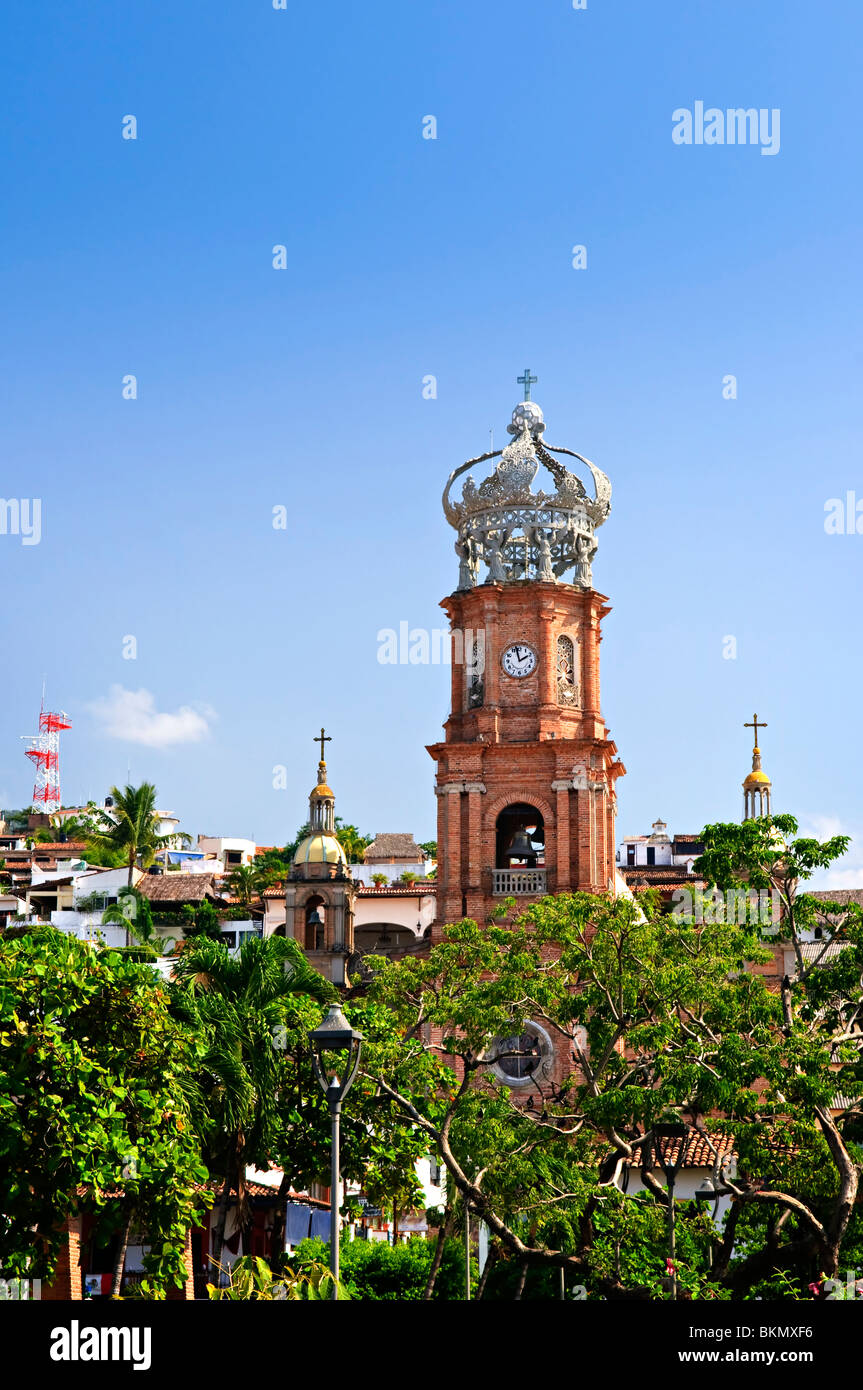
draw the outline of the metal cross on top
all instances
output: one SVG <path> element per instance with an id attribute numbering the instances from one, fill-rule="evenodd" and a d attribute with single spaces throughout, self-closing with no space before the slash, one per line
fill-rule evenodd
<path id="1" fill-rule="evenodd" d="M 322 726 L 320 735 L 313 738 L 313 742 L 320 743 L 321 747 L 320 762 L 325 761 L 325 753 L 324 744 L 332 740 L 331 736 L 326 736 L 324 728 Z"/>
<path id="2" fill-rule="evenodd" d="M 752 723 L 746 722 L 743 727 L 753 727 L 754 731 L 754 747 L 758 748 L 758 738 L 757 731 L 759 727 L 763 728 L 767 727 L 766 722 L 759 722 L 757 718 L 757 714 L 754 714 Z"/>
<path id="3" fill-rule="evenodd" d="M 517 384 L 524 386 L 524 401 L 530 401 L 530 395 L 531 385 L 538 381 L 538 377 L 530 374 L 530 369 L 526 368 L 523 375 L 517 377 Z"/>

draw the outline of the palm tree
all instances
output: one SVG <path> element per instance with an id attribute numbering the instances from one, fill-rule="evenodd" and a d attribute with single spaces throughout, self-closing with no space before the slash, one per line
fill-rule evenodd
<path id="1" fill-rule="evenodd" d="M 153 784 L 144 782 L 138 787 L 126 786 L 123 791 L 112 786 L 113 816 L 99 807 L 95 812 L 98 828 L 92 839 L 97 847 L 123 851 L 128 870 L 127 884 L 131 888 L 134 867 L 139 860 L 140 868 L 147 868 L 153 861 L 159 851 L 170 847 L 179 842 L 190 843 L 191 837 L 181 831 L 168 836 L 158 834 L 159 819 L 156 809 L 156 790 Z"/>
<path id="2" fill-rule="evenodd" d="M 279 1031 L 290 1018 L 297 995 L 329 1003 L 335 994 L 331 985 L 309 965 L 297 943 L 291 939 L 247 937 L 234 955 L 221 943 L 200 936 L 187 942 L 175 966 L 175 977 L 188 1002 L 193 1020 L 207 1038 L 207 1049 L 202 1061 L 201 1088 L 213 1130 L 206 1165 L 220 1174 L 223 1183 L 214 1235 L 214 1260 L 221 1261 L 230 1195 L 236 1191 L 240 1221 L 246 1238 L 251 1215 L 245 1187 L 245 1169 L 250 1163 L 265 1164 L 279 1134 Z"/>
<path id="3" fill-rule="evenodd" d="M 359 832 L 356 826 L 344 823 L 340 817 L 336 816 L 335 821 L 335 833 L 345 852 L 349 863 L 362 863 L 364 850 L 371 844 L 374 837 L 363 835 Z"/>
<path id="4" fill-rule="evenodd" d="M 140 861 L 140 867 L 147 868 L 153 861 L 158 851 L 179 842 L 190 843 L 190 837 L 182 831 L 166 836 L 158 834 L 159 819 L 156 809 L 156 790 L 153 784 L 144 782 L 137 788 L 127 785 L 122 791 L 112 786 L 113 814 L 109 815 L 106 810 L 97 807 L 95 814 L 97 829 L 90 839 L 97 849 L 106 849 L 113 852 L 121 851 L 128 868 L 127 886 L 131 888 L 136 861 Z M 128 928 L 125 945 L 130 945 Z"/>
<path id="5" fill-rule="evenodd" d="M 244 907 L 250 909 L 254 899 L 260 897 L 269 880 L 270 876 L 264 869 L 256 865 L 241 865 L 228 874 L 225 881 L 231 892 L 234 896 L 239 897 Z"/>
<path id="6" fill-rule="evenodd" d="M 139 945 L 154 956 L 162 954 L 163 944 L 175 944 L 175 940 L 169 937 L 165 943 L 156 931 L 150 906 L 149 899 L 133 887 L 119 891 L 117 899 L 106 907 L 102 916 L 102 924 L 118 924 L 126 927 L 127 935 L 131 935 Z"/>

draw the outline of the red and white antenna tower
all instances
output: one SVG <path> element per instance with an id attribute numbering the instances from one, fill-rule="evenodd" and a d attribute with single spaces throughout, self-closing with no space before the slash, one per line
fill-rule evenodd
<path id="1" fill-rule="evenodd" d="M 36 764 L 36 777 L 33 794 L 33 803 L 35 810 L 50 814 L 61 808 L 59 764 L 59 752 L 60 732 L 71 727 L 71 722 L 64 712 L 48 712 L 44 710 L 44 694 L 39 720 L 39 735 L 24 736 L 31 745 L 24 753 Z"/>

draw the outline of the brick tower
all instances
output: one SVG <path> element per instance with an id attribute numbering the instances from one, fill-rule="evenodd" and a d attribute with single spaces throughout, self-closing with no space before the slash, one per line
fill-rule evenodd
<path id="1" fill-rule="evenodd" d="M 458 590 L 442 601 L 452 631 L 452 702 L 443 740 L 427 749 L 435 761 L 438 804 L 438 926 L 466 915 L 483 922 L 504 897 L 515 896 L 520 909 L 548 892 L 615 890 L 615 781 L 624 771 L 600 711 L 599 654 L 601 620 L 609 611 L 604 597 L 592 588 L 591 564 L 597 548 L 594 532 L 609 514 L 611 489 L 607 476 L 580 455 L 541 442 L 545 425 L 540 407 L 528 399 L 516 407 L 508 431 L 515 437 L 506 448 L 468 461 L 452 473 L 444 493 L 444 511 L 458 534 L 455 547 L 460 561 Z M 490 459 L 498 459 L 492 474 L 478 486 L 468 477 L 459 502 L 449 495 L 457 476 Z M 578 460 L 592 476 L 594 497 L 557 456 L 563 454 Z M 552 474 L 555 492 L 534 492 L 531 486 L 541 463 Z"/>

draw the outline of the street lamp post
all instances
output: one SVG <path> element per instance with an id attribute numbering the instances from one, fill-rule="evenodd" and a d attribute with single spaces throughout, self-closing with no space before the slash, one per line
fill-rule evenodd
<path id="1" fill-rule="evenodd" d="M 338 1299 L 339 1277 L 340 1196 L 340 1128 L 341 1106 L 355 1079 L 359 1063 L 363 1038 L 361 1033 L 351 1027 L 338 1004 L 333 1004 L 321 1024 L 308 1035 L 312 1046 L 312 1059 L 316 1077 L 327 1099 L 331 1122 L 331 1190 L 330 1265 L 333 1281 L 333 1299 Z M 328 1070 L 325 1054 L 334 1054 L 332 1071 Z M 342 1080 L 336 1067 L 342 1072 Z"/>
<path id="2" fill-rule="evenodd" d="M 685 1155 L 685 1140 L 687 1133 L 687 1126 L 680 1123 L 656 1123 L 653 1128 L 652 1146 L 666 1178 L 668 1186 L 668 1211 L 667 1215 L 669 1250 L 670 1300 L 677 1300 L 677 1284 L 675 1263 L 676 1251 L 675 1210 L 675 1181 Z"/>
<path id="3" fill-rule="evenodd" d="M 729 1194 L 733 1190 L 724 1184 L 722 1176 L 718 1178 L 708 1177 L 703 1180 L 695 1190 L 694 1197 L 698 1204 L 713 1203 L 711 1218 L 715 1226 L 717 1221 L 720 1201 L 721 1197 Z M 709 1265 L 712 1269 L 713 1263 L 713 1250 L 711 1245 L 708 1252 Z"/>
<path id="4" fill-rule="evenodd" d="M 465 1222 L 464 1235 L 465 1257 L 465 1295 L 466 1301 L 471 1301 L 471 1279 L 470 1256 L 470 1213 L 466 1197 L 465 1200 Z"/>

